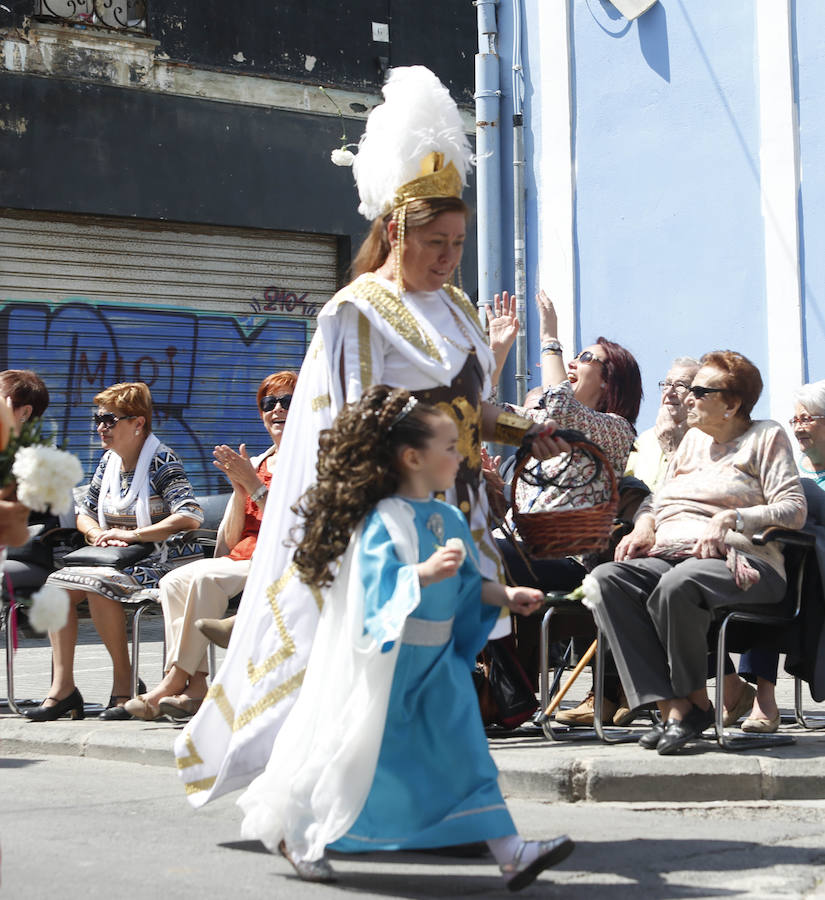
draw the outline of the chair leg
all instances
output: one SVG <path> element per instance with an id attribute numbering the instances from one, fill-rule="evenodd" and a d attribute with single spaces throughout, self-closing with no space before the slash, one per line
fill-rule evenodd
<path id="1" fill-rule="evenodd" d="M 14 698 L 14 675 L 13 668 L 14 654 L 13 637 L 11 624 L 13 612 L 17 604 L 12 603 L 9 606 L 5 620 L 5 640 L 6 662 L 7 688 L 8 693 L 7 702 L 11 710 L 18 715 L 23 716 L 23 712 L 19 708 Z"/>
<path id="2" fill-rule="evenodd" d="M 724 729 L 723 722 L 724 690 L 724 661 L 726 657 L 726 640 L 728 624 L 738 618 L 736 612 L 731 612 L 724 619 L 719 629 L 717 640 L 716 680 L 715 691 L 715 727 L 718 745 L 727 751 L 733 751 L 791 744 L 795 743 L 794 737 L 788 734 L 777 733 L 771 734 L 754 734 L 744 733 L 735 736 Z"/>
<path id="3" fill-rule="evenodd" d="M 639 735 L 626 728 L 619 728 L 612 726 L 605 727 L 602 722 L 603 716 L 605 657 L 606 639 L 601 631 L 597 627 L 597 644 L 596 657 L 593 671 L 594 677 L 594 726 L 597 736 L 603 743 L 614 744 L 638 741 Z"/>
<path id="4" fill-rule="evenodd" d="M 797 677 L 794 681 L 795 715 L 795 722 L 807 730 L 821 730 L 825 729 L 825 716 L 821 715 L 806 717 L 803 708 L 802 687 L 803 683 L 801 679 Z"/>
<path id="5" fill-rule="evenodd" d="M 208 645 L 208 654 L 207 654 L 210 684 L 214 679 L 217 669 L 215 644 L 210 641 Z"/>
<path id="6" fill-rule="evenodd" d="M 143 610 L 146 607 L 140 604 L 132 613 L 132 656 L 131 679 L 131 689 L 133 698 L 138 696 L 139 668 L 140 627 Z"/>

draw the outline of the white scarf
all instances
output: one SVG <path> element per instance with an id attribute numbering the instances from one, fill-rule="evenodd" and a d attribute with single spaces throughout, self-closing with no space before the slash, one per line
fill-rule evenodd
<path id="1" fill-rule="evenodd" d="M 141 450 L 129 490 L 125 497 L 120 497 L 122 460 L 116 452 L 110 451 L 103 477 L 98 502 L 98 521 L 101 528 L 108 528 L 103 507 L 108 506 L 123 514 L 134 504 L 137 529 L 151 525 L 151 519 L 149 502 L 150 492 L 149 466 L 160 443 L 159 439 L 152 433 L 146 439 Z"/>

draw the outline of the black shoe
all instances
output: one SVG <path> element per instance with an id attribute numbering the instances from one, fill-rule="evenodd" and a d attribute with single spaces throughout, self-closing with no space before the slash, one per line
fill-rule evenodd
<path id="1" fill-rule="evenodd" d="M 669 719 L 665 725 L 664 733 L 657 746 L 657 752 L 661 755 L 668 755 L 674 753 L 690 741 L 701 736 L 702 732 L 714 724 L 715 715 L 712 703 L 706 711 L 694 705 L 681 721 Z"/>
<path id="2" fill-rule="evenodd" d="M 661 722 L 655 725 L 641 736 L 638 741 L 639 745 L 643 748 L 649 750 L 656 749 L 659 742 L 664 734 L 665 728 Z"/>
<path id="3" fill-rule="evenodd" d="M 99 718 L 106 721 L 124 721 L 132 718 L 131 714 L 126 711 L 123 705 L 118 705 L 118 701 L 126 701 L 132 698 L 128 695 L 110 695 L 109 701 L 106 708 L 99 714 Z M 138 682 L 138 694 L 146 693 L 147 689 L 145 684 L 139 677 Z"/>
<path id="4" fill-rule="evenodd" d="M 84 705 L 82 696 L 76 687 L 66 698 L 59 700 L 52 706 L 41 705 L 34 709 L 30 709 L 23 711 L 26 717 L 35 722 L 53 721 L 67 714 L 73 719 L 83 719 L 85 715 Z M 55 698 L 47 697 L 47 699 L 57 700 Z"/>

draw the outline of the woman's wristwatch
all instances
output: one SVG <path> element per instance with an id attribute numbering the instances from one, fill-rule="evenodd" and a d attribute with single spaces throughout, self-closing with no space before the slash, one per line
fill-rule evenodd
<path id="1" fill-rule="evenodd" d="M 250 498 L 256 505 L 260 505 L 260 502 L 268 492 L 268 489 L 265 484 L 262 483 L 250 496 Z"/>

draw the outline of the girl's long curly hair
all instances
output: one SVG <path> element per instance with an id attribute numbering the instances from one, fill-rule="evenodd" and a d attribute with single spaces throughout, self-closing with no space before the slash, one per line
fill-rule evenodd
<path id="1" fill-rule="evenodd" d="M 412 395 L 407 390 L 378 385 L 368 388 L 358 402 L 345 405 L 331 427 L 320 433 L 316 482 L 291 509 L 301 520 L 302 534 L 295 536 L 297 547 L 293 559 L 301 581 L 314 586 L 328 586 L 334 578 L 333 564 L 345 551 L 356 527 L 365 514 L 381 500 L 397 491 L 400 478 L 397 460 L 398 451 L 407 446 L 422 450 L 434 435 L 431 419 L 442 414 L 432 406 L 420 402 L 399 420 L 395 421 Z"/>

